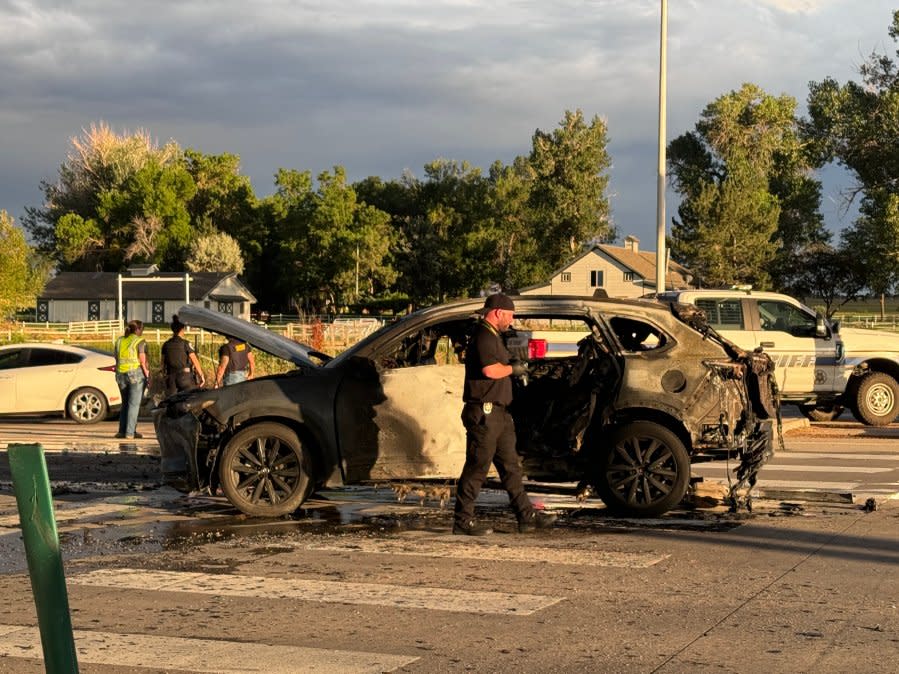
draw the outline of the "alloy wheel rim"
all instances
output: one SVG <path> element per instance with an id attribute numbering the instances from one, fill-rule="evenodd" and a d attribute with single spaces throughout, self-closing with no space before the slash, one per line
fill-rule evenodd
<path id="1" fill-rule="evenodd" d="M 664 499 L 672 492 L 677 476 L 677 466 L 673 452 L 665 443 L 655 438 L 630 437 L 617 444 L 606 470 L 609 485 L 622 501 L 630 505 L 649 505 Z"/>
<path id="2" fill-rule="evenodd" d="M 89 394 L 82 394 L 75 397 L 73 404 L 74 417 L 84 420 L 91 420 L 95 418 L 99 415 L 101 408 L 100 400 L 95 395 Z"/>
<path id="3" fill-rule="evenodd" d="M 256 438 L 235 453 L 230 467 L 232 476 L 236 483 L 236 490 L 249 502 L 253 504 L 266 503 L 275 505 L 287 499 L 295 490 L 301 475 L 300 459 L 292 448 L 277 438 L 271 437 Z"/>

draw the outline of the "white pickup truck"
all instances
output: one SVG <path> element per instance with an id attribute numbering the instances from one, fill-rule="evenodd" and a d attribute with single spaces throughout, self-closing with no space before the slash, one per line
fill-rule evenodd
<path id="1" fill-rule="evenodd" d="M 838 321 L 829 323 L 820 315 L 791 297 L 771 292 L 732 290 L 667 291 L 657 296 L 659 300 L 692 304 L 704 310 L 712 327 L 723 336 L 744 349 L 762 348 L 776 363 L 776 373 L 782 401 L 796 404 L 809 419 L 820 421 L 835 419 L 847 406 L 859 422 L 874 426 L 888 425 L 899 415 L 899 335 L 868 329 L 840 329 Z"/>

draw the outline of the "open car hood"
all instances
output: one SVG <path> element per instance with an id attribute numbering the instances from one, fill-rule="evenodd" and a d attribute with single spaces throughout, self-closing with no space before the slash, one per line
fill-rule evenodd
<path id="1" fill-rule="evenodd" d="M 319 367 L 312 357 L 323 360 L 329 360 L 330 356 L 313 350 L 309 346 L 301 344 L 245 320 L 200 307 L 184 305 L 177 312 L 178 317 L 182 323 L 220 334 L 237 338 L 245 341 L 255 348 L 298 365 Z"/>

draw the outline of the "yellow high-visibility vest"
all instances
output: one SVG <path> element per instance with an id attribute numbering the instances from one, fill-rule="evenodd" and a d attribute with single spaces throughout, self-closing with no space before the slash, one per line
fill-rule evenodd
<path id="1" fill-rule="evenodd" d="M 116 352 L 117 360 L 116 371 L 119 373 L 126 373 L 134 370 L 140 368 L 140 361 L 138 355 L 138 345 L 145 340 L 142 336 L 132 334 L 118 339 L 116 343 Z"/>

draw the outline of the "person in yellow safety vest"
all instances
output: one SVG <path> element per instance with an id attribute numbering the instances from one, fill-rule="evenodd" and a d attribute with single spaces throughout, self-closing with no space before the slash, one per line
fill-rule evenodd
<path id="1" fill-rule="evenodd" d="M 122 396 L 121 410 L 119 416 L 119 428 L 116 438 L 131 439 L 144 437 L 135 431 L 144 388 L 149 384 L 150 376 L 147 355 L 147 344 L 142 336 L 143 324 L 141 320 L 131 320 L 127 325 L 125 334 L 117 339 L 115 345 L 116 369 L 116 380 Z"/>

